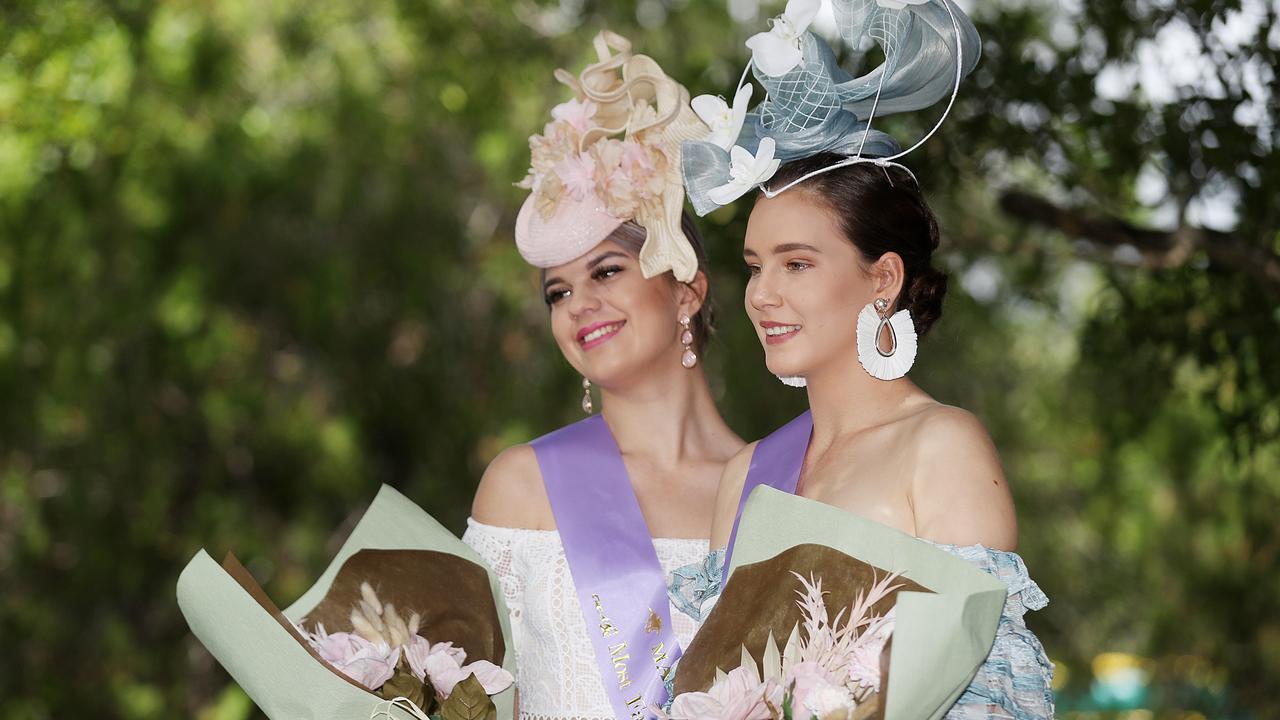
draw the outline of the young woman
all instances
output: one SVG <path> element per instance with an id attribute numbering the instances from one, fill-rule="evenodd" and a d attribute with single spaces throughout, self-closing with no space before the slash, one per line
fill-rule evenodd
<path id="1" fill-rule="evenodd" d="M 750 277 L 744 299 L 771 371 L 790 385 L 807 385 L 811 410 L 735 456 L 725 470 L 712 531 L 712 547 L 729 554 L 745 497 L 761 483 L 833 505 L 910 534 L 970 561 L 1008 584 L 1007 600 L 990 656 L 947 717 L 997 717 L 1035 720 L 1052 716 L 1051 664 L 1023 621 L 1024 613 L 1048 603 L 1016 554 L 1017 520 L 996 450 L 983 426 L 971 413 L 939 403 L 906 378 L 919 340 L 939 317 L 947 280 L 931 263 L 939 230 L 914 177 L 899 161 L 925 140 L 905 149 L 873 123 L 883 115 L 922 109 L 958 94 L 962 80 L 977 64 L 981 45 L 975 26 L 951 0 L 887 1 L 831 0 L 840 41 L 854 54 L 873 41 L 883 51 L 884 63 L 855 78 L 838 65 L 837 54 L 808 28 L 818 15 L 817 0 L 789 0 L 784 14 L 748 41 L 755 80 L 765 88 L 765 99 L 749 113 L 750 87 L 740 81 L 721 145 L 718 136 L 685 147 L 684 177 L 689 198 L 700 214 L 762 188 L 750 217 L 743 252 Z"/>
<path id="2" fill-rule="evenodd" d="M 501 452 L 483 475 L 464 539 L 499 573 L 511 616 L 517 663 L 518 713 L 521 718 L 587 720 L 640 717 L 665 699 L 668 671 L 695 630 L 695 617 L 679 612 L 697 605 L 681 593 L 687 574 L 702 566 L 717 485 L 726 463 L 744 444 L 720 418 L 699 360 L 711 325 L 700 237 L 680 209 L 679 140 L 704 128 L 689 108 L 688 94 L 646 57 L 631 55 L 623 39 L 603 33 L 595 43 L 602 59 L 577 79 L 557 75 L 576 89 L 576 100 L 557 107 L 544 135 L 533 138 L 532 192 L 517 221 L 517 242 L 525 259 L 544 269 L 543 286 L 552 333 L 564 357 L 584 379 L 583 409 L 600 413 L 536 440 Z M 610 138 L 618 127 L 627 127 L 624 141 Z M 590 400 L 591 387 L 600 389 L 599 405 Z"/>
<path id="3" fill-rule="evenodd" d="M 855 513 L 935 544 L 1007 582 L 1010 592 L 990 656 L 947 718 L 1001 717 L 1022 720 L 1052 717 L 1051 663 L 1022 619 L 1026 610 L 1042 608 L 1048 600 L 1030 578 L 1016 550 L 1017 528 L 1013 504 L 995 447 L 980 421 L 969 412 L 937 402 L 905 376 L 916 335 L 923 336 L 939 317 L 947 278 L 930 263 L 939 238 L 935 219 L 910 176 L 896 168 L 857 163 L 819 174 L 772 198 L 761 197 L 750 216 L 743 253 L 750 276 L 744 301 L 765 353 L 767 368 L 780 377 L 805 378 L 811 410 L 770 437 L 746 447 L 726 467 L 712 532 L 712 548 L 728 546 L 744 496 L 757 484 L 769 484 Z M 751 469 L 766 454 L 793 454 L 798 478 L 753 477 Z M 782 186 L 840 159 L 819 155 L 783 166 L 770 182 Z"/>

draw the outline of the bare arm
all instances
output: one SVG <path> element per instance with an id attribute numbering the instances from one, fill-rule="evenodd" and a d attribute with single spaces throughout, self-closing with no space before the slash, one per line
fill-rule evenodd
<path id="1" fill-rule="evenodd" d="M 917 536 L 936 542 L 959 545 L 981 544 L 991 548 L 1013 551 L 1017 544 L 1017 527 L 1015 509 L 996 449 L 981 421 L 967 411 L 944 406 L 924 419 L 918 435 L 921 439 L 916 470 L 911 490 Z"/>
<path id="2" fill-rule="evenodd" d="M 555 528 L 554 519 L 533 449 L 527 445 L 517 445 L 504 450 L 490 463 L 481 480 L 472 504 L 472 517 L 478 522 L 496 526 L 548 530 Z"/>
<path id="3" fill-rule="evenodd" d="M 713 550 L 726 547 L 729 541 L 751 459 L 757 443 L 753 442 L 747 445 L 730 459 L 725 467 L 718 487 L 710 536 L 710 546 Z"/>

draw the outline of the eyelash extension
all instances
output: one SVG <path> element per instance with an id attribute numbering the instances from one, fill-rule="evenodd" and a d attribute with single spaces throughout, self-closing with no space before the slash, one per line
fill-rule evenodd
<path id="1" fill-rule="evenodd" d="M 593 271 L 591 277 L 596 280 L 605 279 L 608 274 L 615 274 L 623 271 L 623 267 L 614 265 L 615 266 L 610 266 L 600 267 Z"/>

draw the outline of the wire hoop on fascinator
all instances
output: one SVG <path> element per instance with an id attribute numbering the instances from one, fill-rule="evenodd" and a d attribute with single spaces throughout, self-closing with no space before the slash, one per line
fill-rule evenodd
<path id="1" fill-rule="evenodd" d="M 545 268 L 567 263 L 591 250 L 624 222 L 633 220 L 645 229 L 647 237 L 638 257 L 645 278 L 670 270 L 680 282 L 692 281 L 698 269 L 697 257 L 680 224 L 684 193 L 680 175 L 682 142 L 705 137 L 708 129 L 691 108 L 688 90 L 667 76 L 651 57 L 632 54 L 629 40 L 604 30 L 593 41 L 599 60 L 575 76 L 560 68 L 554 73 L 557 80 L 574 90 L 574 99 L 555 107 L 542 135 L 530 137 L 531 169 L 519 186 L 532 190 L 518 214 L 515 233 L 518 248 L 527 263 Z"/>
<path id="2" fill-rule="evenodd" d="M 923 144 L 941 127 L 957 95 L 961 81 L 975 67 L 982 44 L 970 19 L 950 0 L 832 0 L 840 39 L 855 52 L 868 37 L 883 50 L 885 62 L 860 77 L 852 77 L 842 69 L 828 44 L 808 29 L 820 6 L 820 0 L 790 0 L 783 15 L 772 20 L 770 31 L 759 33 L 746 41 L 754 56 L 740 78 L 732 109 L 721 99 L 702 95 L 691 102 L 711 130 L 707 137 L 684 144 L 682 170 L 686 190 L 697 213 L 703 215 L 728 204 L 757 187 L 770 198 L 818 174 L 861 162 L 898 167 L 915 176 L 897 161 Z M 944 115 L 922 139 L 904 151 L 895 139 L 871 126 L 876 117 L 927 108 L 950 95 Z M 846 158 L 801 177 L 779 188 L 763 188 L 783 162 L 810 157 L 821 153 L 835 153 Z M 746 111 L 753 90 L 746 77 L 752 71 L 767 95 L 753 111 Z"/>

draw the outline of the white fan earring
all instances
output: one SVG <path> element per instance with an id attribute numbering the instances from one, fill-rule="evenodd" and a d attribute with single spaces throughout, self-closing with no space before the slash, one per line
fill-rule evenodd
<path id="1" fill-rule="evenodd" d="M 584 376 L 582 380 L 583 395 L 581 403 L 582 410 L 587 414 L 592 414 L 593 410 L 593 404 L 590 390 L 591 386 L 590 380 Z"/>
<path id="2" fill-rule="evenodd" d="M 681 359 L 681 364 L 688 369 L 692 369 L 697 363 L 698 357 L 692 348 L 694 337 L 691 328 L 691 317 L 686 313 L 682 313 L 679 317 L 679 323 L 682 329 L 681 337 L 680 339 L 684 349 Z"/>
<path id="3" fill-rule="evenodd" d="M 878 297 L 874 302 L 864 307 L 859 315 L 857 325 L 857 344 L 859 361 L 869 375 L 881 380 L 892 380 L 904 377 L 914 363 L 918 347 L 918 337 L 909 312 L 905 309 L 889 315 L 889 301 Z M 889 344 L 887 350 L 882 346 L 881 341 L 887 331 Z"/>

